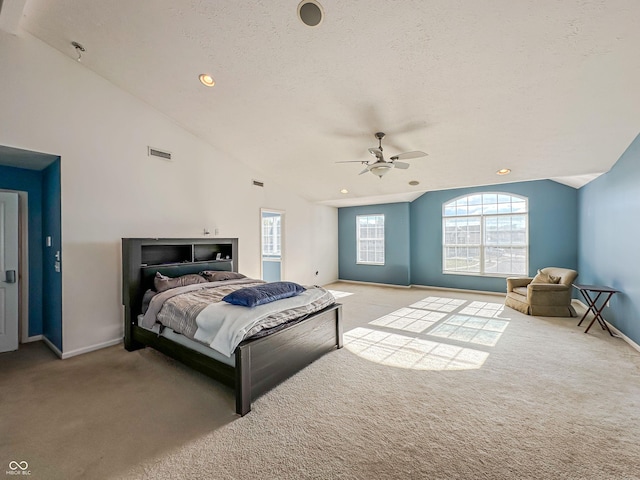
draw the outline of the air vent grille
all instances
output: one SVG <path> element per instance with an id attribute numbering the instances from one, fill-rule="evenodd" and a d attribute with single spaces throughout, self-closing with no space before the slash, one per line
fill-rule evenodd
<path id="1" fill-rule="evenodd" d="M 163 151 L 149 146 L 148 149 L 148 155 L 158 157 L 167 160 L 171 160 L 173 155 L 169 152 Z"/>
<path id="2" fill-rule="evenodd" d="M 264 187 L 264 182 L 259 181 L 257 180 L 253 180 L 253 185 L 256 186 L 260 187 Z"/>

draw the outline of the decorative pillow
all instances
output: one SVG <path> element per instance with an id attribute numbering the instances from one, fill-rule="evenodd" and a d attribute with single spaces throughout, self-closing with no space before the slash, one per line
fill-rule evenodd
<path id="1" fill-rule="evenodd" d="M 242 274 L 236 272 L 224 271 L 214 271 L 206 270 L 199 273 L 209 282 L 214 282 L 219 281 L 239 279 L 246 278 L 246 276 Z"/>
<path id="2" fill-rule="evenodd" d="M 252 307 L 272 302 L 278 300 L 295 296 L 306 290 L 304 287 L 292 282 L 272 282 L 266 284 L 237 290 L 225 296 L 222 300 L 230 304 L 243 306 Z"/>
<path id="3" fill-rule="evenodd" d="M 538 270 L 537 275 L 533 279 L 531 283 L 544 284 L 559 284 L 561 277 L 546 274 Z"/>
<path id="4" fill-rule="evenodd" d="M 189 285 L 208 282 L 205 278 L 198 274 L 189 274 L 174 278 L 163 275 L 157 271 L 154 280 L 154 284 L 155 290 L 159 293 L 167 290 L 173 288 Z"/>
<path id="5" fill-rule="evenodd" d="M 148 289 L 145 293 L 143 297 L 142 304 L 142 309 L 141 314 L 145 314 L 149 307 L 150 303 L 152 299 L 158 292 L 154 291 L 155 290 Z"/>

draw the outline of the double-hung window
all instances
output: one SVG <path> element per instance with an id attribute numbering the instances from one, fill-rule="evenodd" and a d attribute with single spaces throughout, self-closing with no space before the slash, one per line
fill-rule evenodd
<path id="1" fill-rule="evenodd" d="M 503 193 L 480 193 L 457 198 L 443 205 L 443 273 L 461 273 L 475 275 L 506 275 L 515 274 L 526 275 L 528 271 L 528 205 L 527 198 Z"/>
<path id="2" fill-rule="evenodd" d="M 383 214 L 375 214 L 371 215 L 356 215 L 357 244 L 357 263 L 361 264 L 384 265 L 385 259 L 385 241 L 384 243 L 385 231 L 384 222 L 385 218 Z"/>

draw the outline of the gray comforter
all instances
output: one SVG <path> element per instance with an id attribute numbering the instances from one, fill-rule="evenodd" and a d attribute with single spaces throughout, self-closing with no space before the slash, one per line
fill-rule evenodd
<path id="1" fill-rule="evenodd" d="M 153 297 L 148 309 L 141 321 L 142 326 L 150 328 L 157 322 L 194 340 L 198 329 L 197 319 L 201 312 L 209 305 L 220 302 L 224 296 L 238 289 L 259 285 L 265 282 L 258 280 L 246 278 L 234 280 L 204 283 L 175 288 L 160 293 Z M 314 290 L 311 303 L 292 308 L 283 307 L 284 309 L 272 308 L 273 312 L 256 322 L 243 334 L 243 338 L 248 338 L 265 329 L 271 328 L 294 319 L 308 315 L 335 303 L 335 299 L 331 293 L 320 287 L 308 285 L 307 290 Z M 277 306 L 279 302 L 285 306 L 288 302 L 276 301 L 271 306 Z M 245 310 L 249 307 L 237 307 Z"/>

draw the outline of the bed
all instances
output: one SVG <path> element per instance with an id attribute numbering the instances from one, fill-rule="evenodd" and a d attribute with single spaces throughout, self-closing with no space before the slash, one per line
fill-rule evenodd
<path id="1" fill-rule="evenodd" d="M 146 347 L 151 347 L 234 389 L 236 402 L 236 412 L 242 417 L 251 411 L 251 402 L 325 354 L 342 347 L 342 314 L 341 305 L 334 302 L 318 311 L 288 321 L 282 326 L 262 332 L 255 337 L 242 340 L 228 357 L 220 354 L 203 343 L 191 340 L 184 335 L 159 325 L 149 326 L 149 320 L 142 315 L 144 295 L 154 284 L 154 278 L 159 274 L 168 277 L 175 278 L 204 271 L 223 272 L 237 272 L 238 258 L 238 240 L 234 238 L 220 239 L 168 239 L 126 238 L 122 240 L 124 327 L 124 347 L 130 352 Z"/>

